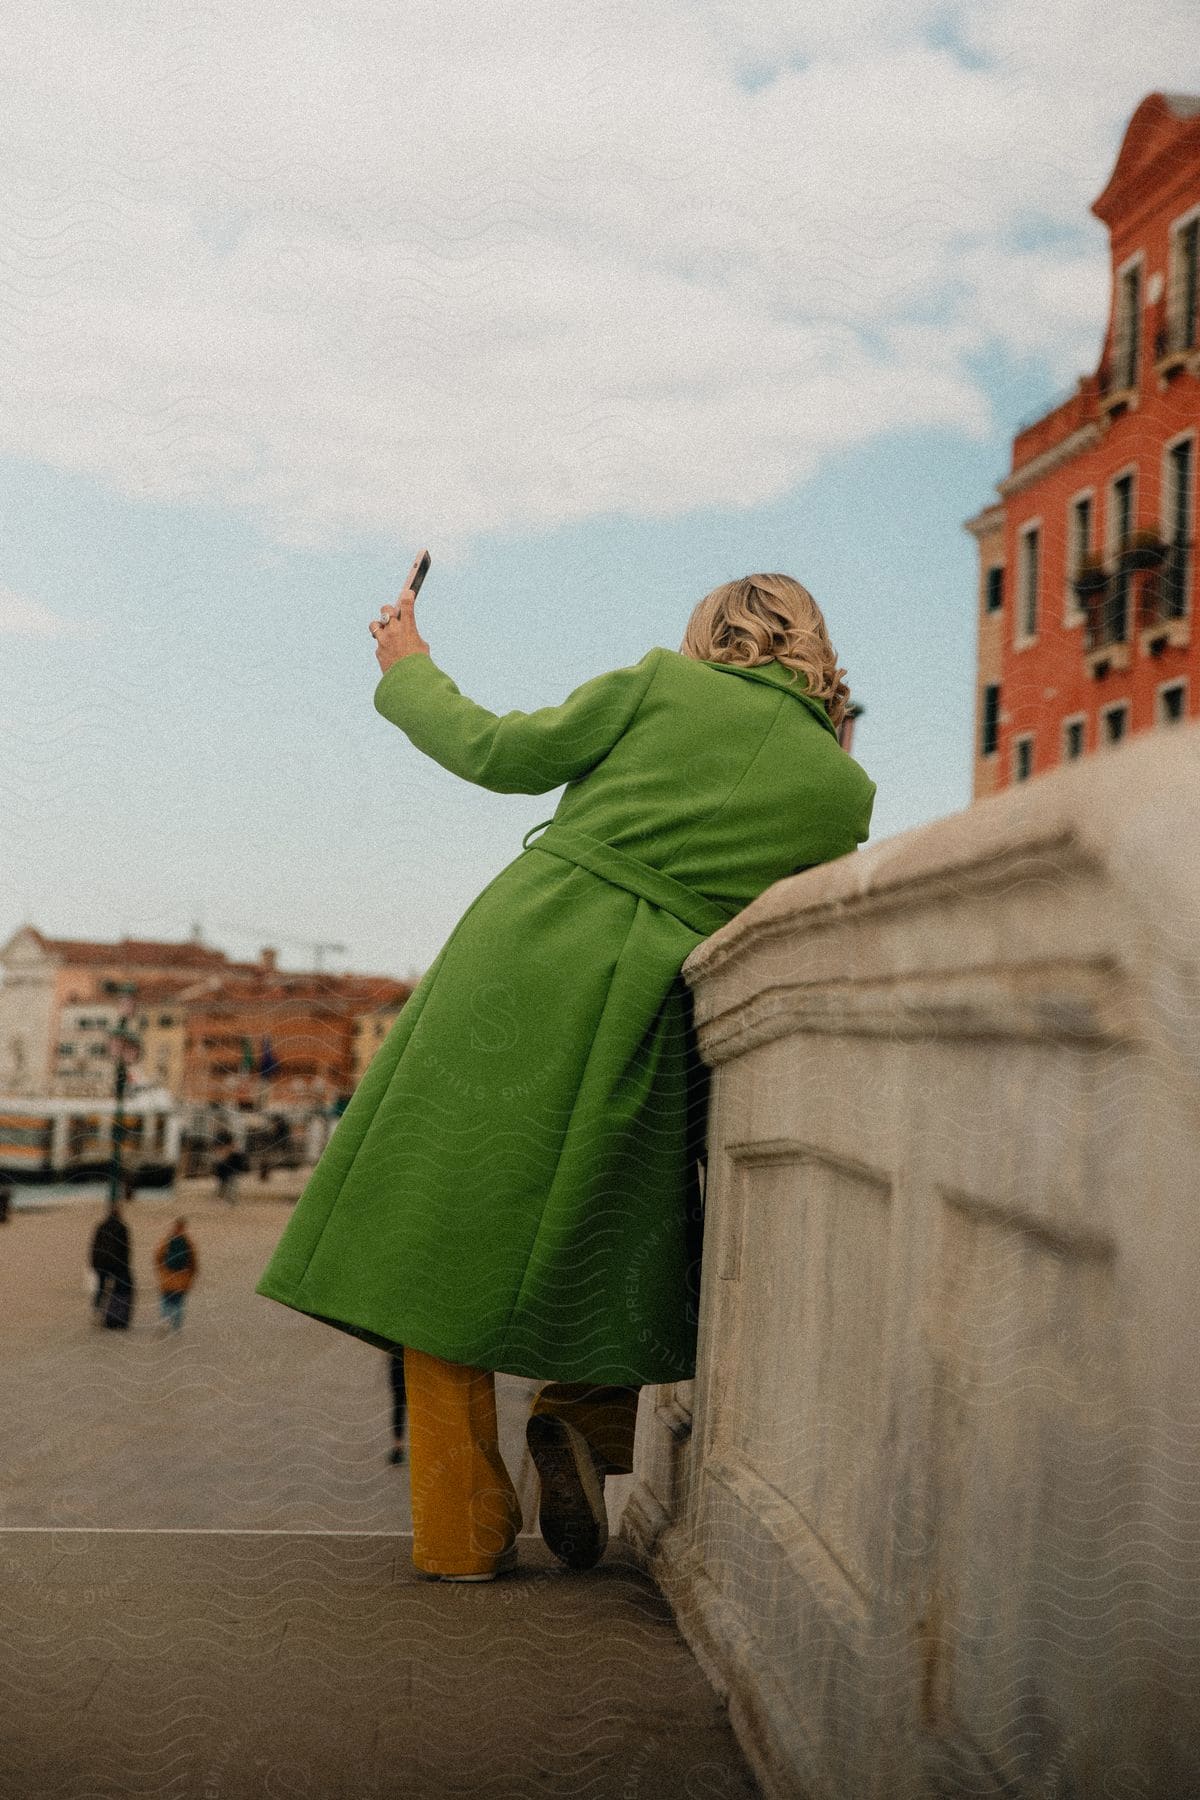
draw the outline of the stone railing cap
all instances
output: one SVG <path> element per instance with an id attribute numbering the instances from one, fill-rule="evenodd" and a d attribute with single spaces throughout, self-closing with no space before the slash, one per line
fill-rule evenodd
<path id="1" fill-rule="evenodd" d="M 872 897 L 908 886 L 923 887 L 959 871 L 1059 844 L 1107 869 L 1114 879 L 1137 890 L 1139 910 L 1175 939 L 1185 932 L 1200 931 L 1200 720 L 1138 734 L 1120 744 L 978 800 L 966 808 L 777 882 L 694 950 L 682 966 L 684 976 L 693 986 L 763 934 L 777 931 L 783 921 L 833 906 L 850 909 Z"/>

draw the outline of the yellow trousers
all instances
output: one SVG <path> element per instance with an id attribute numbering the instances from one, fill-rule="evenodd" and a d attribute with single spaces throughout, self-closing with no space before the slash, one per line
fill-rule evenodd
<path id="1" fill-rule="evenodd" d="M 499 1450 L 494 1373 L 456 1364 L 407 1347 L 404 1352 L 414 1542 L 413 1561 L 417 1569 L 430 1574 L 485 1574 L 501 1555 L 513 1545 L 523 1523 L 517 1495 Z M 576 1383 L 550 1383 L 537 1394 L 530 1411 L 560 1417 L 582 1431 L 603 1473 L 629 1472 L 633 1465 L 633 1446 L 639 1389 Z"/>

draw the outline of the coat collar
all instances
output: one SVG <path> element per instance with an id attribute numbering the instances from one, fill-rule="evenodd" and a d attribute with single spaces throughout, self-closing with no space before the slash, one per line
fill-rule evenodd
<path id="1" fill-rule="evenodd" d="M 806 678 L 803 673 L 773 659 L 768 662 L 751 666 L 705 660 L 705 666 L 719 671 L 766 683 L 790 693 L 810 710 L 836 738 L 838 733 L 823 703 L 806 691 Z"/>

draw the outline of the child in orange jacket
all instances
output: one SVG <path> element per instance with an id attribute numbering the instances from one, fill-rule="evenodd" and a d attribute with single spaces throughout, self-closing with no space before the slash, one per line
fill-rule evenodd
<path id="1" fill-rule="evenodd" d="M 175 1221 L 173 1230 L 156 1248 L 155 1261 L 158 1272 L 162 1321 L 171 1329 L 181 1329 L 186 1296 L 198 1273 L 198 1261 L 195 1248 L 185 1229 L 186 1221 L 180 1218 Z"/>

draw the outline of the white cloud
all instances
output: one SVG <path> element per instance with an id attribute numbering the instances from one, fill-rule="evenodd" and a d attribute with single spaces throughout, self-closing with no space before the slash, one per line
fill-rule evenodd
<path id="1" fill-rule="evenodd" d="M 40 638 L 73 637 L 83 632 L 90 635 L 95 629 L 93 622 L 68 619 L 40 602 L 31 599 L 0 586 L 0 635 Z"/>
<path id="2" fill-rule="evenodd" d="M 1078 238 L 1132 106 L 1155 83 L 1139 14 L 1078 31 L 1079 0 L 972 0 L 968 6 L 649 0 L 592 8 L 453 0 L 204 8 L 164 32 L 158 8 L 26 3 L 8 11 L 6 142 L 0 161 L 6 304 L 0 366 L 6 396 L 0 450 L 90 474 L 131 495 L 234 504 L 259 517 L 280 541 L 320 546 L 363 531 L 436 541 L 443 559 L 476 532 L 526 530 L 622 509 L 650 515 L 766 501 L 802 480 L 825 454 L 891 429 L 933 424 L 977 434 L 989 423 L 971 360 L 988 349 L 1043 356 L 1057 381 L 1095 362 L 1106 300 L 1103 233 Z M 1186 43 L 1191 0 L 1153 0 L 1159 42 Z M 1060 246 L 1021 251 L 1016 230 L 1029 217 L 1067 230 Z M 934 23 L 945 43 L 918 39 Z"/>

